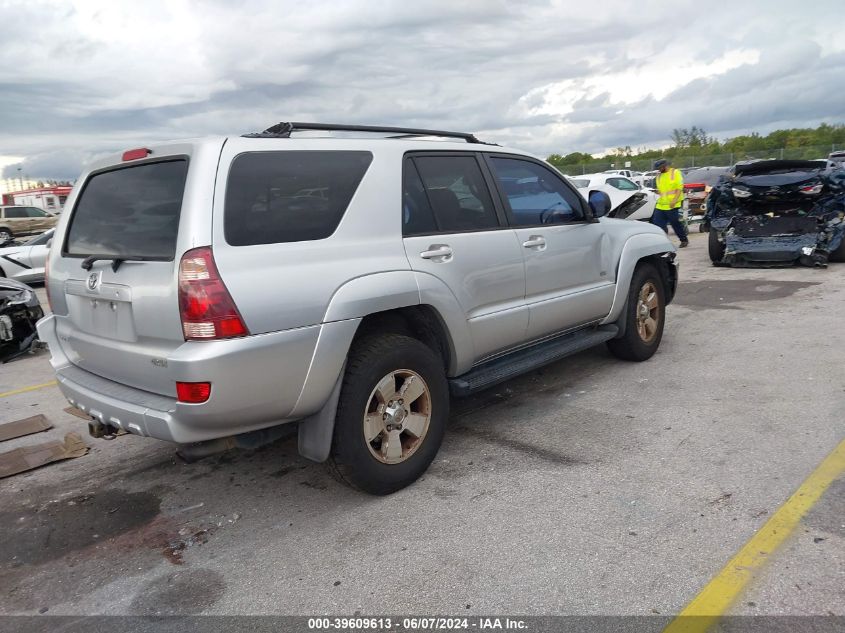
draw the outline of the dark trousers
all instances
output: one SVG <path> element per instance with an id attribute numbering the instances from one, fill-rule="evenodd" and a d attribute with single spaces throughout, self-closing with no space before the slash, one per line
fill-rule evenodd
<path id="1" fill-rule="evenodd" d="M 688 241 L 688 237 L 680 218 L 681 206 L 670 210 L 655 209 L 652 216 L 651 222 L 668 233 L 668 224 L 670 224 L 678 238 L 683 242 Z"/>

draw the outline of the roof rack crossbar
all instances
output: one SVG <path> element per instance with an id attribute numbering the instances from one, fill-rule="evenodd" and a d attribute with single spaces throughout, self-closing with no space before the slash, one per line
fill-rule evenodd
<path id="1" fill-rule="evenodd" d="M 330 131 L 369 132 L 400 135 L 395 138 L 406 138 L 418 136 L 432 136 L 463 139 L 468 143 L 484 144 L 472 134 L 438 130 L 412 128 L 360 125 L 354 125 L 319 123 L 281 122 L 259 133 L 250 133 L 242 136 L 254 138 L 270 137 L 279 138 L 289 138 L 293 131 Z"/>

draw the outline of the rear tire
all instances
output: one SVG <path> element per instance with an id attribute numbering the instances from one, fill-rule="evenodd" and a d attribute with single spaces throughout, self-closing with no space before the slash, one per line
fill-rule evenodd
<path id="1" fill-rule="evenodd" d="M 0 246 L 11 240 L 13 236 L 10 230 L 5 228 L 0 228 Z"/>
<path id="2" fill-rule="evenodd" d="M 400 490 L 417 480 L 429 467 L 441 445 L 449 413 L 449 391 L 442 359 L 427 346 L 412 337 L 395 334 L 366 336 L 355 343 L 350 353 L 338 405 L 331 454 L 327 464 L 333 475 L 342 482 L 370 494 L 385 495 Z"/>
<path id="3" fill-rule="evenodd" d="M 724 257 L 726 246 L 724 243 L 719 241 L 717 232 L 713 230 L 710 230 L 708 240 L 708 251 L 711 261 L 715 264 L 721 264 Z"/>
<path id="4" fill-rule="evenodd" d="M 635 271 L 632 278 L 624 313 L 625 323 L 625 334 L 621 337 L 608 341 L 607 346 L 611 352 L 620 359 L 639 362 L 651 358 L 659 347 L 664 327 L 665 317 L 665 292 L 660 274 L 652 264 L 641 264 Z"/>

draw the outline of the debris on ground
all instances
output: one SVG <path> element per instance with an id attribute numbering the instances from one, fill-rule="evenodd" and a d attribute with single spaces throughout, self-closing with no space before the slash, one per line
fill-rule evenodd
<path id="1" fill-rule="evenodd" d="M 93 419 L 91 416 L 74 406 L 69 406 L 63 409 L 64 412 L 79 418 L 87 421 Z"/>
<path id="2" fill-rule="evenodd" d="M 171 563 L 179 565 L 183 564 L 183 552 L 187 549 L 194 546 L 199 546 L 207 543 L 211 532 L 209 529 L 202 529 L 195 531 L 185 528 L 179 530 L 180 538 L 171 541 L 163 550 L 163 554 Z"/>
<path id="3" fill-rule="evenodd" d="M 4 424 L 0 424 L 0 441 L 4 441 L 17 438 L 51 429 L 52 425 L 43 414 L 33 416 L 17 420 Z"/>
<path id="4" fill-rule="evenodd" d="M 731 498 L 733 493 L 725 493 L 707 503 L 711 504 L 709 505 L 714 505 L 725 502 L 729 501 Z"/>
<path id="5" fill-rule="evenodd" d="M 77 433 L 68 433 L 62 441 L 55 440 L 34 445 L 22 447 L 0 454 L 0 479 L 24 472 L 53 462 L 80 457 L 88 453 L 89 448 Z"/>

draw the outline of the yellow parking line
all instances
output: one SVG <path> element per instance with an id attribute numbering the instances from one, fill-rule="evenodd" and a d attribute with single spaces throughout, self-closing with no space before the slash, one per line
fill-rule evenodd
<path id="1" fill-rule="evenodd" d="M 775 512 L 763 526 L 725 566 L 677 616 L 665 629 L 663 633 L 702 633 L 710 629 L 731 606 L 752 578 L 756 570 L 762 566 L 798 525 L 803 516 L 811 509 L 831 483 L 845 472 L 845 440 L 843 440 L 822 462 L 787 501 Z"/>
<path id="2" fill-rule="evenodd" d="M 55 380 L 49 382 L 40 384 L 0 393 L 0 398 L 7 397 L 40 389 L 47 387 L 54 386 L 57 384 Z"/>

